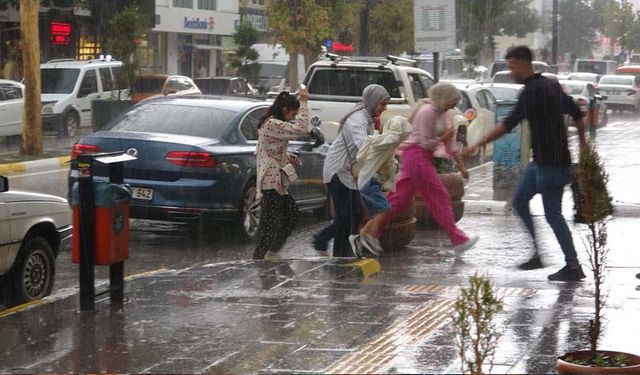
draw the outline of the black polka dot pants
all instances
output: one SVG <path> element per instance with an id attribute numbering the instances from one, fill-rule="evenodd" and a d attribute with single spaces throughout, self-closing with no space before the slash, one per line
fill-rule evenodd
<path id="1" fill-rule="evenodd" d="M 294 199 L 289 195 L 281 195 L 275 190 L 267 190 L 262 192 L 263 194 L 261 202 L 261 214 L 258 227 L 256 248 L 254 252 L 253 259 L 263 259 L 268 251 L 277 252 L 283 247 L 287 239 L 298 221 L 299 212 Z"/>

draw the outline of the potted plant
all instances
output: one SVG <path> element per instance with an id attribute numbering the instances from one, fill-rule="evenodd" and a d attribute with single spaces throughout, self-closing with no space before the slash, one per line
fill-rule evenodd
<path id="1" fill-rule="evenodd" d="M 493 366 L 493 361 L 497 344 L 501 334 L 494 322 L 495 316 L 503 310 L 503 301 L 497 297 L 492 285 L 487 278 L 476 275 L 470 277 L 470 287 L 462 289 L 454 307 L 453 321 L 456 332 L 456 345 L 461 361 L 462 373 L 482 374 L 484 365 L 488 364 L 489 373 Z"/>
<path id="2" fill-rule="evenodd" d="M 640 357 L 636 355 L 612 351 L 598 350 L 598 342 L 602 329 L 603 308 L 606 296 L 603 287 L 608 250 L 607 241 L 607 218 L 610 214 L 612 209 L 611 202 L 607 189 L 608 176 L 600 162 L 599 157 L 591 144 L 581 149 L 579 163 L 575 172 L 576 186 L 574 190 L 574 200 L 576 208 L 575 222 L 587 224 L 588 232 L 586 237 L 587 249 L 594 280 L 594 318 L 589 321 L 588 335 L 589 339 L 589 349 L 569 352 L 558 358 L 556 367 L 559 373 L 590 374 L 596 373 L 617 374 L 640 374 Z"/>

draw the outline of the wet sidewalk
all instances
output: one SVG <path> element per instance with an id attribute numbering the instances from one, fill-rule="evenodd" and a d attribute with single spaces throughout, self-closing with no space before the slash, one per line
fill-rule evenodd
<path id="1" fill-rule="evenodd" d="M 561 252 L 541 212 L 540 202 L 532 202 L 546 268 L 533 271 L 518 271 L 515 266 L 529 256 L 530 243 L 518 219 L 505 210 L 479 214 L 481 203 L 468 202 L 468 210 L 459 224 L 465 231 L 481 235 L 477 246 L 460 257 L 454 256 L 443 231 L 419 229 L 414 240 L 408 247 L 383 255 L 380 273 L 365 278 L 346 261 L 322 257 L 301 257 L 300 247 L 308 246 L 309 235 L 294 235 L 278 260 L 201 264 L 185 269 L 171 269 L 140 275 L 127 281 L 124 306 L 112 306 L 108 299 L 98 300 L 95 313 L 79 312 L 78 294 L 57 295 L 26 309 L 0 317 L 0 372 L 45 373 L 79 372 L 144 373 L 461 373 L 451 320 L 454 302 L 469 277 L 477 273 L 489 276 L 506 305 L 497 322 L 503 333 L 497 349 L 493 373 L 554 373 L 556 357 L 571 349 L 585 348 L 588 322 L 592 317 L 592 276 L 578 283 L 549 282 L 546 277 L 564 265 Z M 639 354 L 640 342 L 640 291 L 634 275 L 640 271 L 640 254 L 635 243 L 640 218 L 633 214 L 614 216 L 609 223 L 610 257 L 606 285 L 609 295 L 605 316 L 607 321 L 600 347 Z M 604 129 L 598 145 L 610 176 L 610 189 L 619 207 L 639 204 L 636 194 L 640 176 L 640 161 L 634 140 L 640 139 L 640 127 L 623 122 Z M 473 170 L 465 198 L 481 202 L 491 202 L 491 165 Z M 570 224 L 582 264 L 589 262 L 584 247 L 585 226 Z M 565 194 L 564 214 L 571 218 L 570 194 Z"/>

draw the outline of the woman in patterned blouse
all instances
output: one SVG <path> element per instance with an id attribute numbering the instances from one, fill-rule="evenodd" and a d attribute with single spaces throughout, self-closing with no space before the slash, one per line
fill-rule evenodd
<path id="1" fill-rule="evenodd" d="M 281 92 L 259 123 L 258 128 L 259 137 L 256 149 L 257 167 L 257 197 L 261 199 L 261 217 L 258 227 L 256 247 L 252 259 L 263 259 L 269 251 L 274 253 L 280 250 L 297 222 L 298 210 L 294 199 L 289 195 L 288 188 L 290 184 L 288 176 L 280 169 L 290 163 L 297 166 L 299 162 L 295 155 L 287 153 L 288 141 L 308 133 L 309 114 L 307 105 L 308 93 L 304 88 L 299 94 L 299 99 L 285 91 Z"/>

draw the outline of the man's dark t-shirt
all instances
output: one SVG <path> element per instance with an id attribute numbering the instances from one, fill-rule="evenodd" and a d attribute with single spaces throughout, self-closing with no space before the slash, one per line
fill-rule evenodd
<path id="1" fill-rule="evenodd" d="M 570 166 L 571 159 L 568 147 L 567 130 L 564 120 L 563 114 L 569 114 L 577 121 L 582 117 L 582 113 L 571 97 L 564 93 L 559 83 L 555 80 L 544 77 L 537 73 L 530 77 L 524 82 L 525 86 L 513 111 L 504 121 L 505 126 L 510 132 L 521 120 L 528 119 L 531 132 L 531 145 L 533 153 L 533 160 L 540 165 L 551 166 Z"/>

